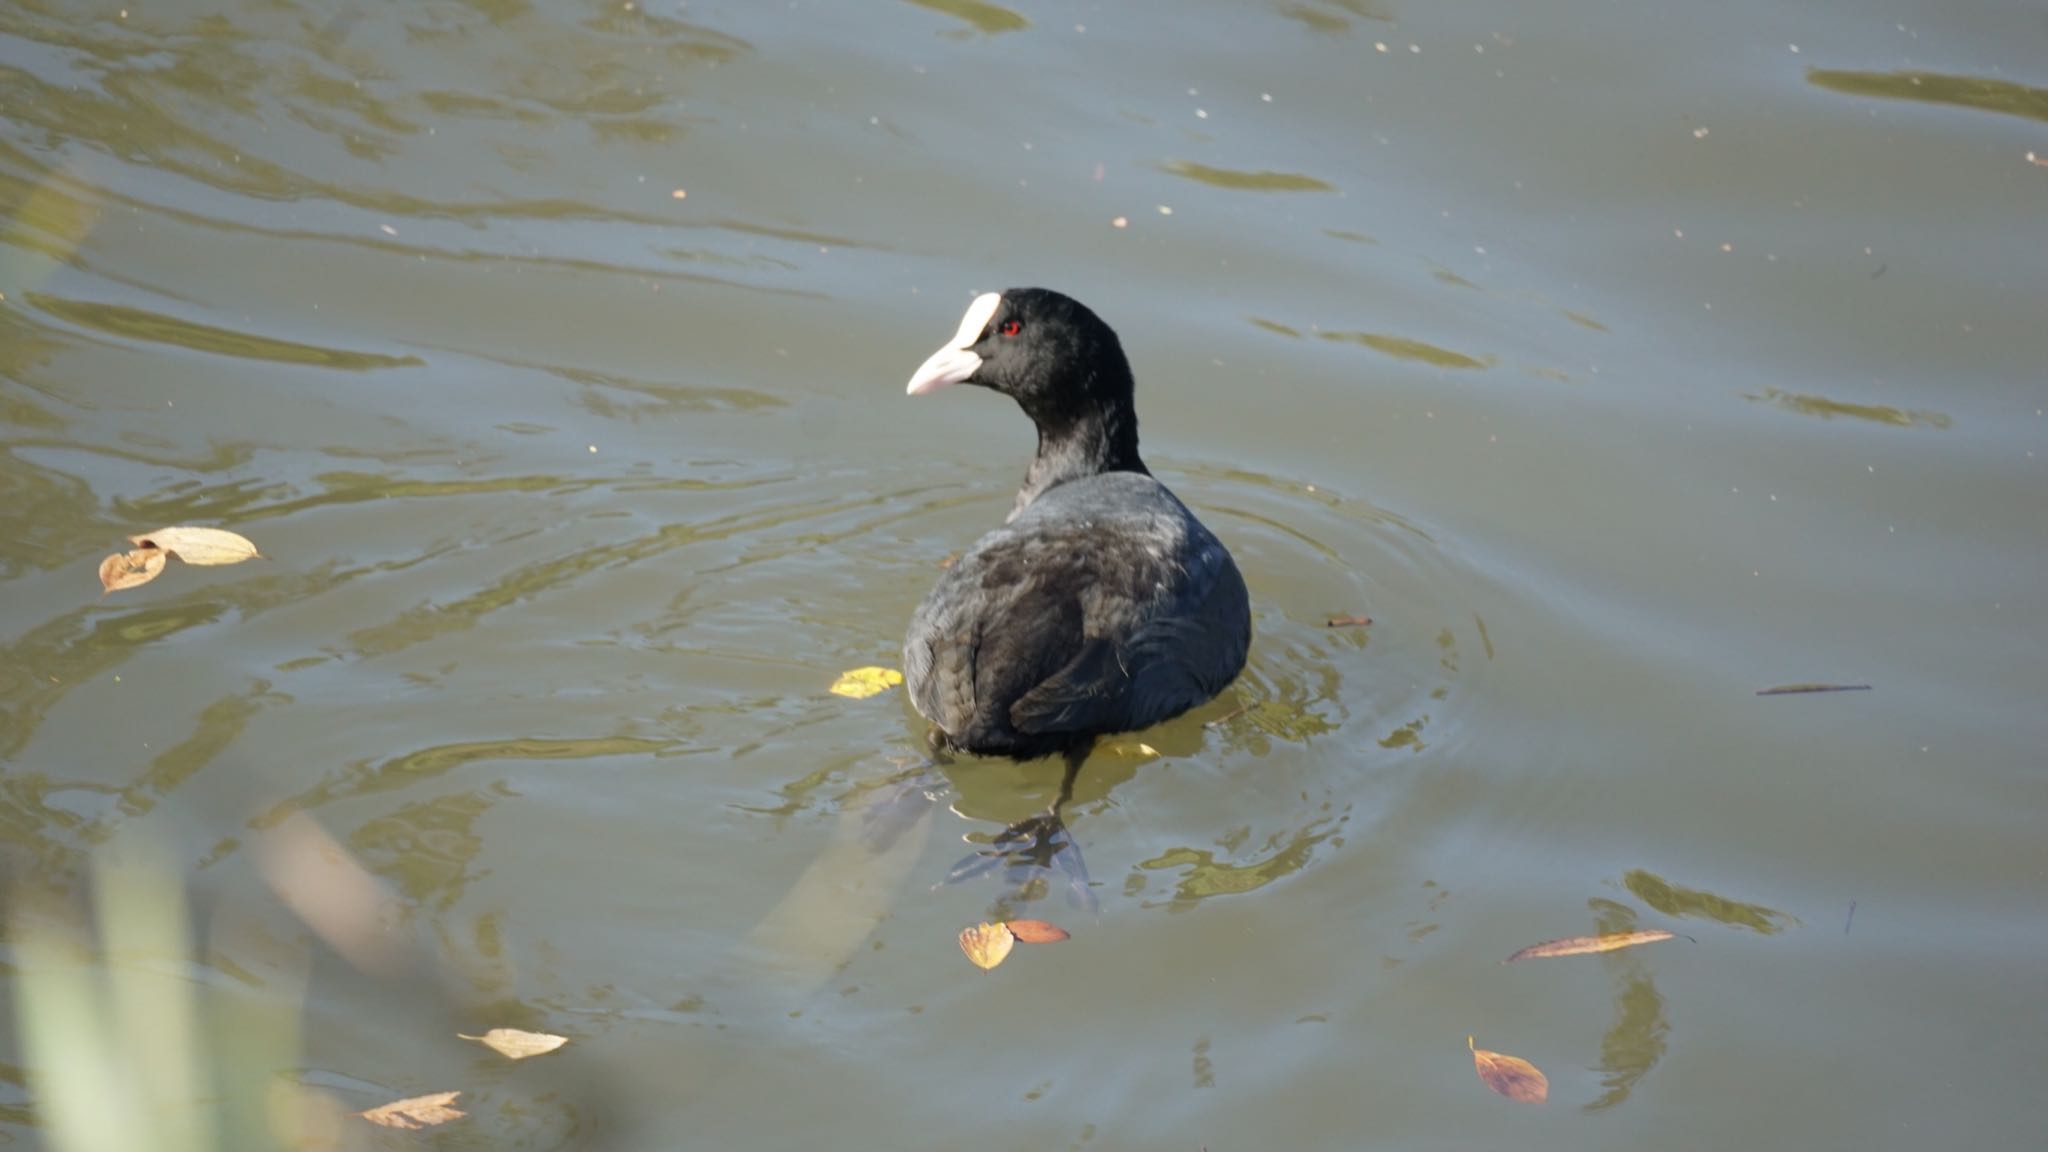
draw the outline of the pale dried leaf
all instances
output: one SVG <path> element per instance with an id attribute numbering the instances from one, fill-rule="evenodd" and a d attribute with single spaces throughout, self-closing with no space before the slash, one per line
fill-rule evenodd
<path id="1" fill-rule="evenodd" d="M 1035 919 L 1008 920 L 1005 925 L 1019 942 L 1030 944 L 1054 943 L 1069 939 L 1070 935 L 1067 931 L 1047 921 Z"/>
<path id="2" fill-rule="evenodd" d="M 210 528 L 174 526 L 160 529 L 145 535 L 129 537 L 139 546 L 159 548 L 175 555 L 186 563 L 198 566 L 214 566 L 238 563 L 261 556 L 256 547 L 251 541 L 233 532 Z"/>
<path id="3" fill-rule="evenodd" d="M 1472 1037 L 1468 1036 L 1468 1048 L 1472 1051 L 1476 1072 L 1485 1084 L 1497 1094 L 1519 1102 L 1540 1103 L 1547 1099 L 1548 1084 L 1545 1075 L 1529 1062 L 1513 1056 L 1476 1048 Z"/>
<path id="4" fill-rule="evenodd" d="M 161 573 L 166 566 L 167 555 L 156 547 L 142 547 L 122 553 L 110 554 L 101 563 L 98 573 L 105 593 L 135 587 L 149 582 Z"/>
<path id="5" fill-rule="evenodd" d="M 477 1041 L 510 1059 L 517 1060 L 552 1052 L 567 1043 L 566 1037 L 509 1028 L 494 1028 L 479 1036 L 457 1034 L 459 1038 Z"/>
<path id="6" fill-rule="evenodd" d="M 468 1115 L 452 1106 L 461 1091 L 452 1091 L 404 1099 L 359 1113 L 363 1118 L 381 1126 L 403 1130 L 416 1130 L 438 1125 Z"/>
<path id="7" fill-rule="evenodd" d="M 1006 924 L 985 922 L 975 926 L 963 929 L 959 935 L 959 943 L 963 953 L 975 964 L 986 971 L 1001 963 L 1012 950 L 1017 938 Z"/>
<path id="8" fill-rule="evenodd" d="M 1671 939 L 1675 934 L 1662 930 L 1645 930 L 1594 936 L 1582 936 L 1551 940 L 1524 948 L 1507 957 L 1504 963 L 1533 958 L 1547 958 L 1604 953 L 1630 947 Z"/>
<path id="9" fill-rule="evenodd" d="M 898 670 L 874 666 L 850 670 L 841 674 L 829 689 L 832 693 L 855 699 L 870 697 L 902 683 L 904 678 Z"/>

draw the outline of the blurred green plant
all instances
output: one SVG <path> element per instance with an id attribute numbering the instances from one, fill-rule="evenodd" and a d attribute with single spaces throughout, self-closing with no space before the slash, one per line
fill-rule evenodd
<path id="1" fill-rule="evenodd" d="M 283 981 L 267 981 L 271 997 L 211 985 L 196 960 L 188 905 L 177 868 L 161 854 L 128 841 L 94 858 L 91 922 L 46 889 L 15 884 L 6 934 L 16 960 L 12 988 L 28 1089 L 44 1141 L 55 1152 L 208 1152 L 220 1148 L 333 1147 L 342 1141 L 340 1104 L 332 1098 L 279 1076 L 296 1065 L 306 960 Z"/>

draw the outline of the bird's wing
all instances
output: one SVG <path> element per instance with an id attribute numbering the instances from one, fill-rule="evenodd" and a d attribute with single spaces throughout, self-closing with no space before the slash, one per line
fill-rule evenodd
<path id="1" fill-rule="evenodd" d="M 1205 534 L 1186 559 L 1119 564 L 1121 588 L 1097 585 L 1082 600 L 1083 642 L 1068 662 L 1024 693 L 1010 709 L 1010 720 L 1017 731 L 1039 734 L 1137 730 L 1179 714 L 1219 693 L 1241 669 L 1249 639 L 1247 595 L 1240 574 L 1222 546 Z M 1143 612 L 1132 612 L 1136 582 L 1150 582 Z"/>

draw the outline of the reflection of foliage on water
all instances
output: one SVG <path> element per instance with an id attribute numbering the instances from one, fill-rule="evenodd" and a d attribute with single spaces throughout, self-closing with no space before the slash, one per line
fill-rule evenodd
<path id="1" fill-rule="evenodd" d="M 1353 18 L 1391 23 L 1395 17 L 1375 0 L 1285 0 L 1275 6 L 1280 15 L 1298 22 L 1316 32 L 1334 35 L 1346 32 L 1351 28 Z"/>
<path id="2" fill-rule="evenodd" d="M 120 666 L 140 645 L 217 622 L 233 607 L 218 596 L 201 601 L 155 605 L 135 610 L 111 613 L 86 607 L 65 614 L 30 631 L 0 650 L 0 664 L 19 669 L 35 669 L 35 673 L 0 682 L 1 700 L 9 707 L 0 714 L 0 759 L 11 759 L 25 747 L 44 715 L 74 687 Z"/>
<path id="3" fill-rule="evenodd" d="M 1310 862 L 1317 846 L 1328 840 L 1341 845 L 1341 828 L 1349 819 L 1348 805 L 1340 814 L 1319 816 L 1300 829 L 1280 832 L 1268 837 L 1253 860 L 1243 863 L 1219 861 L 1214 851 L 1184 847 L 1172 849 L 1136 866 L 1149 872 L 1186 867 L 1166 908 L 1174 913 L 1189 910 L 1202 900 L 1215 896 L 1245 894 L 1300 871 Z M 1241 829 L 1223 842 L 1224 851 L 1232 851 L 1247 833 Z"/>
<path id="4" fill-rule="evenodd" d="M 1404 749 L 1417 753 L 1426 749 L 1427 745 L 1421 738 L 1421 732 L 1430 719 L 1426 714 L 1396 728 L 1378 742 L 1379 746 L 1390 751 Z"/>
<path id="5" fill-rule="evenodd" d="M 1415 339 L 1385 334 L 1356 331 L 1326 331 L 1319 334 L 1323 340 L 1361 345 L 1395 358 L 1450 369 L 1484 369 L 1492 367 L 1495 361 L 1491 356 L 1475 357 Z"/>
<path id="6" fill-rule="evenodd" d="M 1335 191 L 1335 185 L 1305 174 L 1273 171 L 1255 171 L 1224 168 L 1185 161 L 1176 161 L 1162 165 L 1163 171 L 1213 187 L 1241 191 Z"/>
<path id="7" fill-rule="evenodd" d="M 581 401 L 592 413 L 604 418 L 624 418 L 637 421 L 642 414 L 658 416 L 705 412 L 759 412 L 787 407 L 788 400 L 755 390 L 733 387 L 694 386 L 639 380 L 619 374 L 550 365 L 543 370 L 585 386 Z M 617 399 L 613 393 L 628 393 L 632 399 Z"/>
<path id="8" fill-rule="evenodd" d="M 1614 1020 L 1602 1039 L 1599 1069 L 1603 1074 L 1603 1095 L 1585 1107 L 1590 1112 L 1620 1105 L 1667 1051 L 1669 1027 L 1663 999 L 1649 975 L 1645 960 L 1634 954 L 1611 953 L 1606 960 L 1613 977 Z M 1637 919 L 1634 910 L 1612 901 L 1596 898 L 1588 902 L 1596 917 L 1598 934 L 1605 935 L 1636 931 Z"/>
<path id="9" fill-rule="evenodd" d="M 461 896 L 469 881 L 479 875 L 471 870 L 483 843 L 474 823 L 500 800 L 516 795 L 508 787 L 499 782 L 482 790 L 447 795 L 406 805 L 362 825 L 347 840 L 366 868 L 392 882 L 411 902 L 447 911 Z"/>
<path id="10" fill-rule="evenodd" d="M 99 150 L 140 166 L 264 200 L 326 199 L 393 216 L 481 219 L 511 214 L 547 217 L 618 215 L 572 202 L 461 204 L 361 188 L 307 174 L 252 152 L 254 138 L 325 141 L 357 160 L 375 164 L 411 140 L 428 141 L 428 122 L 458 118 L 504 126 L 508 148 L 556 120 L 569 120 L 593 132 L 665 144 L 688 123 L 677 112 L 686 77 L 752 50 L 736 37 L 648 11 L 648 5 L 611 5 L 581 20 L 561 20 L 522 4 L 481 11 L 474 4 L 370 8 L 283 36 L 259 14 L 187 16 L 173 9 L 136 8 L 117 25 L 96 12 L 62 5 L 0 6 L 0 33 L 70 52 L 72 79 L 60 85 L 23 69 L 0 67 L 0 90 L 15 126 Z M 454 93 L 412 92 L 389 81 L 393 56 L 446 44 L 462 44 Z M 270 132 L 273 116 L 297 122 L 311 133 Z M 213 134 L 212 125 L 245 130 L 232 137 Z M 283 20 L 305 20 L 277 9 Z"/>
<path id="11" fill-rule="evenodd" d="M 1378 241 L 1371 235 L 1354 231 L 1341 229 L 1324 229 L 1322 233 L 1333 238 L 1351 243 L 1372 246 L 1377 246 Z"/>
<path id="12" fill-rule="evenodd" d="M 1365 644 L 1369 639 L 1361 629 L 1354 634 L 1310 633 L 1283 647 L 1258 650 L 1235 686 L 1239 698 L 1244 702 L 1243 711 L 1231 718 L 1222 729 L 1232 743 L 1255 755 L 1267 755 L 1274 740 L 1301 745 L 1338 730 L 1338 721 L 1330 714 L 1341 707 L 1342 675 L 1333 660 L 1329 644 Z"/>
<path id="13" fill-rule="evenodd" d="M 1950 417 L 1939 412 L 1905 409 L 1888 406 L 1840 402 L 1816 395 L 1787 393 L 1773 387 L 1759 394 L 1744 393 L 1744 398 L 1754 401 L 1769 403 L 1785 410 L 1826 419 L 1840 416 L 1900 427 L 1923 426 L 1938 429 L 1948 429 L 1952 423 Z"/>
<path id="14" fill-rule="evenodd" d="M 975 30 L 987 35 L 993 35 L 1030 28 L 1030 21 L 1025 16 L 1008 8 L 982 0 L 906 0 L 915 6 L 949 15 L 967 23 Z"/>
<path id="15" fill-rule="evenodd" d="M 362 371 L 419 366 L 425 362 L 412 355 L 395 356 L 314 346 L 183 320 L 165 314 L 127 306 L 68 299 L 41 293 L 28 293 L 25 302 L 44 312 L 80 327 L 126 339 L 177 346 L 216 355 L 347 371 Z"/>
<path id="16" fill-rule="evenodd" d="M 272 828 L 295 811 L 311 811 L 339 801 L 404 789 L 442 776 L 462 766 L 481 761 L 569 761 L 621 755 L 655 755 L 671 747 L 667 742 L 622 736 L 575 739 L 513 738 L 445 744 L 427 747 L 378 763 L 358 761 L 326 777 L 249 821 L 252 829 Z"/>
<path id="17" fill-rule="evenodd" d="M 251 720 L 269 705 L 290 702 L 292 697 L 270 691 L 269 681 L 256 681 L 247 693 L 224 697 L 202 708 L 192 734 L 156 756 L 146 770 L 121 791 L 117 806 L 125 818 L 144 816 L 193 776 L 212 763 L 241 736 Z M 93 829 L 91 839 L 102 839 L 112 828 Z"/>
<path id="18" fill-rule="evenodd" d="M 1335 725 L 1299 700 L 1270 699 L 1251 705 L 1243 715 L 1243 721 L 1261 733 L 1293 743 L 1307 743 L 1310 738 L 1334 731 Z"/>
<path id="19" fill-rule="evenodd" d="M 1905 100 L 1970 108 L 2039 120 L 2048 121 L 2048 89 L 2027 86 L 2005 80 L 1922 72 L 1872 72 L 1814 69 L 1806 73 L 1809 84 L 1848 95 Z"/>
<path id="20" fill-rule="evenodd" d="M 1675 917 L 1695 917 L 1708 919 L 1734 927 L 1746 928 L 1764 935 L 1772 935 L 1797 922 L 1789 915 L 1761 905 L 1740 903 L 1704 891 L 1679 887 L 1645 870 L 1629 871 L 1623 879 L 1628 890 L 1656 910 Z"/>
<path id="21" fill-rule="evenodd" d="M 513 569 L 495 582 L 452 602 L 420 604 L 383 623 L 366 627 L 349 634 L 352 650 L 359 656 L 389 655 L 438 636 L 475 627 L 487 615 L 547 592 L 567 587 L 588 574 L 646 561 L 685 546 L 743 535 L 874 505 L 875 496 L 846 500 L 825 500 L 744 512 L 704 522 L 668 524 L 653 532 L 610 545 L 583 548 Z M 832 532 L 813 534 L 800 545 L 807 549 L 823 547 L 868 530 L 864 524 Z"/>

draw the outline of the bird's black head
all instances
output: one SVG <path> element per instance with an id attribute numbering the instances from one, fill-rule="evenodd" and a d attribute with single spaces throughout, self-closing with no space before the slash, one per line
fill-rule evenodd
<path id="1" fill-rule="evenodd" d="M 1133 383 L 1129 366 L 1114 331 L 1089 309 L 1065 295 L 1047 289 L 1022 288 L 981 295 L 972 302 L 951 342 L 927 359 L 909 381 L 908 394 L 921 395 L 953 383 L 976 383 L 1012 397 L 1046 434 L 1057 436 L 1077 423 L 1109 417 L 1128 419 L 1134 440 Z"/>

